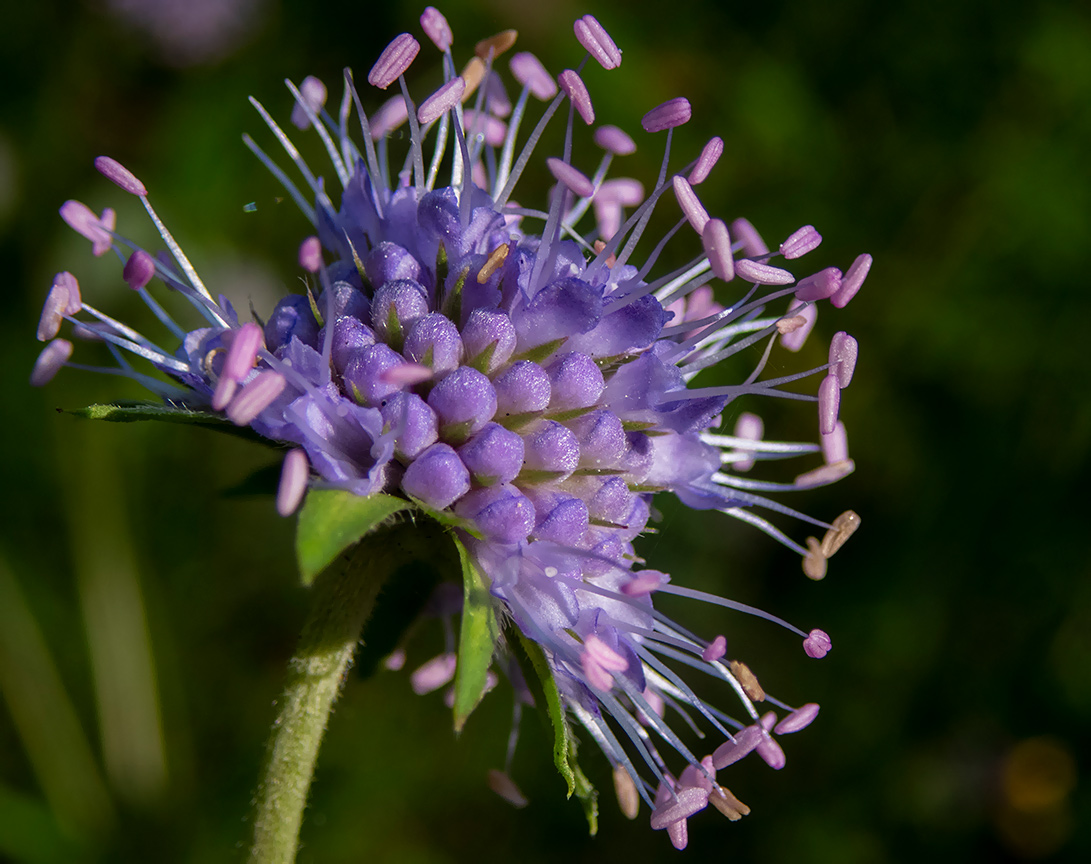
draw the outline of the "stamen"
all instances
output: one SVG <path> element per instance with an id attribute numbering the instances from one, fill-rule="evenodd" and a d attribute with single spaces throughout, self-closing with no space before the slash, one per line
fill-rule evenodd
<path id="1" fill-rule="evenodd" d="M 521 52 L 514 55 L 509 62 L 509 67 L 515 79 L 540 101 L 550 101 L 557 93 L 557 84 L 535 55 L 529 52 Z"/>
<path id="2" fill-rule="evenodd" d="M 804 641 L 804 648 L 806 653 L 811 657 L 815 659 L 821 659 L 832 649 L 832 642 L 829 636 L 825 632 L 820 629 L 812 629 Z"/>
<path id="3" fill-rule="evenodd" d="M 827 435 L 833 432 L 837 422 L 840 399 L 840 389 L 837 375 L 832 372 L 823 379 L 819 387 L 818 396 L 819 427 L 822 434 Z"/>
<path id="4" fill-rule="evenodd" d="M 854 511 L 849 510 L 841 514 L 832 522 L 832 526 L 824 537 L 821 546 L 822 553 L 827 557 L 832 557 L 856 531 L 860 527 L 861 519 Z"/>
<path id="5" fill-rule="evenodd" d="M 446 53 L 450 48 L 453 42 L 453 33 L 445 17 L 439 10 L 429 5 L 420 16 L 420 23 L 423 30 L 428 37 L 440 51 Z"/>
<path id="6" fill-rule="evenodd" d="M 286 454 L 283 464 L 276 500 L 277 511 L 281 516 L 286 517 L 292 514 L 298 507 L 306 490 L 309 473 L 309 465 L 305 451 L 300 448 L 294 448 Z"/>
<path id="7" fill-rule="evenodd" d="M 819 713 L 820 706 L 816 703 L 807 703 L 789 714 L 775 726 L 773 731 L 778 735 L 789 734 L 800 731 L 810 725 Z"/>
<path id="8" fill-rule="evenodd" d="M 529 803 L 527 799 L 508 774 L 495 769 L 490 769 L 487 774 L 487 783 L 490 789 L 514 807 L 521 809 Z"/>
<path id="9" fill-rule="evenodd" d="M 73 200 L 69 200 L 62 205 L 59 211 L 60 216 L 72 229 L 92 242 L 92 250 L 95 257 L 99 257 L 110 249 L 112 241 L 110 233 L 113 227 L 113 220 L 108 220 L 108 214 L 114 214 L 112 210 L 105 210 L 101 218 L 95 215 L 93 211 L 81 202 Z"/>
<path id="10" fill-rule="evenodd" d="M 793 259 L 803 256 L 818 247 L 822 241 L 822 237 L 813 226 L 808 225 L 799 229 L 788 237 L 779 247 L 780 253 L 787 259 Z"/>
<path id="11" fill-rule="evenodd" d="M 806 576 L 813 581 L 819 581 L 825 578 L 827 571 L 827 560 L 817 539 L 809 536 L 806 541 L 808 550 L 802 561 L 802 568 Z"/>
<path id="12" fill-rule="evenodd" d="M 512 47 L 517 40 L 518 31 L 509 28 L 488 38 L 480 41 L 475 45 L 475 54 L 483 60 L 494 59 L 500 56 Z"/>
<path id="13" fill-rule="evenodd" d="M 629 820 L 635 819 L 639 812 L 639 805 L 640 799 L 636 784 L 626 767 L 619 764 L 614 766 L 613 775 L 614 788 L 620 811 Z"/>
<path id="14" fill-rule="evenodd" d="M 725 787 L 716 785 L 709 796 L 709 803 L 731 821 L 737 821 L 750 813 L 750 808 L 742 802 Z"/>
<path id="15" fill-rule="evenodd" d="M 625 132 L 617 126 L 609 125 L 604 125 L 597 128 L 593 134 L 593 139 L 596 145 L 614 155 L 622 156 L 631 154 L 637 150 L 634 140 Z"/>
<path id="16" fill-rule="evenodd" d="M 36 360 L 29 379 L 31 386 L 40 387 L 48 383 L 67 362 L 71 357 L 74 347 L 71 342 L 63 339 L 54 339 L 45 346 Z"/>
<path id="17" fill-rule="evenodd" d="M 589 178 L 570 164 L 554 157 L 550 157 L 546 160 L 548 168 L 555 178 L 574 194 L 583 197 L 589 197 L 594 194 L 594 187 Z"/>
<path id="18" fill-rule="evenodd" d="M 367 80 L 373 86 L 385 90 L 401 76 L 410 66 L 420 49 L 419 43 L 410 33 L 402 33 L 389 43 L 369 72 Z"/>
<path id="19" fill-rule="evenodd" d="M 702 236 L 704 229 L 711 219 L 687 180 L 679 175 L 675 175 L 672 180 L 675 196 L 683 213 L 691 225 L 698 234 Z"/>
<path id="20" fill-rule="evenodd" d="M 580 44 L 607 70 L 615 69 L 621 64 L 622 54 L 607 32 L 592 15 L 588 14 L 574 22 L 574 29 L 575 35 Z"/>
<path id="21" fill-rule="evenodd" d="M 321 242 L 317 236 L 309 236 L 300 245 L 298 256 L 300 267 L 308 272 L 313 274 L 319 272 L 323 265 L 322 251 Z"/>
<path id="22" fill-rule="evenodd" d="M 713 641 L 704 648 L 701 655 L 702 659 L 710 663 L 721 659 L 726 653 L 726 638 L 722 634 L 716 636 Z"/>
<path id="23" fill-rule="evenodd" d="M 586 125 L 590 125 L 594 122 L 595 112 L 589 94 L 580 76 L 574 71 L 570 69 L 565 69 L 559 75 L 557 79 L 559 86 L 569 98 Z"/>
<path id="24" fill-rule="evenodd" d="M 859 290 L 867 276 L 872 264 L 872 256 L 866 253 L 857 257 L 843 278 L 840 287 L 830 299 L 832 305 L 840 309 L 846 306 Z"/>
<path id="25" fill-rule="evenodd" d="M 841 284 L 841 272 L 838 268 L 829 267 L 803 279 L 797 284 L 796 299 L 811 302 L 828 298 L 838 290 Z"/>
<path id="26" fill-rule="evenodd" d="M 805 303 L 794 298 L 789 307 L 789 312 L 798 311 L 799 315 L 805 319 L 804 323 L 781 336 L 781 345 L 786 349 L 793 352 L 798 352 L 803 346 L 817 319 L 817 307 L 812 303 Z"/>
<path id="27" fill-rule="evenodd" d="M 505 261 L 509 253 L 511 248 L 509 244 L 503 244 L 494 250 L 479 271 L 477 277 L 478 284 L 485 284 L 492 275 Z"/>
<path id="28" fill-rule="evenodd" d="M 313 123 L 309 115 L 317 115 L 326 103 L 328 92 L 324 83 L 315 76 L 306 76 L 298 88 L 299 97 L 291 113 L 290 121 L 301 131 L 305 130 Z"/>
<path id="29" fill-rule="evenodd" d="M 423 124 L 428 124 L 439 118 L 442 114 L 458 104 L 466 88 L 466 81 L 460 77 L 456 77 L 444 84 L 423 102 L 417 112 L 418 120 Z"/>
<path id="30" fill-rule="evenodd" d="M 742 278 L 752 283 L 764 285 L 788 285 L 795 281 L 794 275 L 788 271 L 780 268 L 747 258 L 743 258 L 735 263 L 735 272 Z"/>
<path id="31" fill-rule="evenodd" d="M 765 700 L 765 692 L 757 678 L 747 665 L 740 661 L 734 660 L 729 663 L 730 672 L 736 679 L 748 698 L 755 702 L 761 702 Z"/>
<path id="32" fill-rule="evenodd" d="M 839 421 L 831 434 L 821 436 L 821 445 L 826 464 L 837 464 L 848 459 L 847 433 L 844 423 Z"/>
<path id="33" fill-rule="evenodd" d="M 244 387 L 227 408 L 227 416 L 237 426 L 247 426 L 275 401 L 287 384 L 284 376 L 272 370 L 266 370 Z"/>
<path id="34" fill-rule="evenodd" d="M 702 240 L 704 251 L 716 277 L 726 282 L 732 280 L 735 275 L 735 268 L 731 250 L 731 239 L 726 225 L 722 219 L 708 219 L 702 231 Z"/>
<path id="35" fill-rule="evenodd" d="M 131 255 L 123 268 L 123 279 L 133 290 L 139 290 L 145 287 L 152 279 L 156 271 L 155 263 L 150 254 L 142 249 L 136 249 Z"/>
<path id="36" fill-rule="evenodd" d="M 718 136 L 709 140 L 704 147 L 688 177 L 690 185 L 698 185 L 706 179 L 723 153 L 724 141 Z"/>
<path id="37" fill-rule="evenodd" d="M 468 100 L 472 94 L 476 91 L 484 79 L 487 70 L 486 63 L 479 57 L 473 56 L 466 64 L 462 71 L 460 76 L 465 82 L 466 87 L 462 99 L 464 101 Z"/>
<path id="38" fill-rule="evenodd" d="M 101 174 L 127 192 L 139 196 L 147 196 L 146 186 L 130 171 L 112 158 L 107 156 L 98 156 L 94 162 L 95 167 Z"/>
<path id="39" fill-rule="evenodd" d="M 44 303 L 36 334 L 38 341 L 46 342 L 55 338 L 59 333 L 65 314 L 73 314 L 67 312 L 69 301 L 69 291 L 67 285 L 58 278 L 50 290 Z"/>
<path id="40" fill-rule="evenodd" d="M 692 109 L 688 100 L 682 96 L 663 103 L 650 111 L 642 118 L 641 123 L 646 132 L 653 133 L 683 125 L 691 119 Z"/>
<path id="41" fill-rule="evenodd" d="M 760 235 L 751 223 L 742 217 L 733 221 L 731 225 L 731 234 L 741 242 L 741 250 L 747 257 L 759 258 L 768 254 L 769 250 Z"/>
<path id="42" fill-rule="evenodd" d="M 858 355 L 858 341 L 844 331 L 840 331 L 832 338 L 829 351 L 829 361 L 831 373 L 836 374 L 840 389 L 848 387 L 852 379 Z"/>

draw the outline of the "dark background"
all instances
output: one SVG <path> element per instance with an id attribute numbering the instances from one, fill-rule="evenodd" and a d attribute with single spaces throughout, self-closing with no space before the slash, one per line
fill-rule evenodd
<path id="1" fill-rule="evenodd" d="M 715 216 L 748 216 L 772 243 L 810 222 L 827 238 L 809 262 L 846 266 L 860 250 L 876 257 L 870 281 L 847 310 L 824 309 L 808 352 L 774 361 L 789 370 L 824 361 L 823 344 L 840 328 L 861 342 L 859 372 L 842 403 L 858 473 L 835 487 L 805 496 L 800 507 L 826 519 L 851 506 L 864 524 L 818 585 L 805 580 L 793 555 L 747 527 L 664 503 L 661 529 L 639 548 L 679 583 L 723 594 L 832 634 L 835 650 L 820 664 L 803 657 L 796 639 L 766 624 L 692 603 L 662 604 L 698 633 L 724 632 L 769 688 L 788 701 L 823 703 L 817 723 L 785 742 L 789 764 L 778 774 L 751 758 L 723 778 L 754 812 L 734 825 L 709 812 L 691 821 L 688 857 L 767 862 L 1087 860 L 1091 848 L 1086 736 L 1091 718 L 1091 598 L 1086 541 L 1089 431 L 1087 234 L 1090 214 L 1091 16 L 1086 3 L 938 2 L 883 4 L 855 1 L 743 3 L 622 1 L 444 4 L 462 61 L 476 39 L 509 26 L 555 72 L 580 58 L 570 21 L 593 11 L 626 53 L 618 72 L 588 74 L 599 119 L 639 132 L 638 118 L 656 103 L 684 93 L 696 111 L 676 145 L 693 155 L 713 133 L 725 138 L 725 156 L 700 194 Z M 185 428 L 90 425 L 53 411 L 142 393 L 132 382 L 67 369 L 44 391 L 27 388 L 39 308 L 56 270 L 74 270 L 88 300 L 126 320 L 145 321 L 110 259 L 95 260 L 56 214 L 66 197 L 119 209 L 119 230 L 152 245 L 154 234 L 136 203 L 93 172 L 92 158 L 106 152 L 132 168 L 208 283 L 267 312 L 280 292 L 297 289 L 295 254 L 305 223 L 239 141 L 242 131 L 269 142 L 245 97 L 252 94 L 285 119 L 292 103 L 280 80 L 315 73 L 332 85 L 348 63 L 362 76 L 393 34 L 419 30 L 417 6 L 372 3 L 236 0 L 237 19 L 206 19 L 226 4 L 117 1 L 42 2 L 0 10 L 0 266 L 4 291 L 0 591 L 0 859 L 24 862 L 242 860 L 249 829 L 245 820 L 267 728 L 307 602 L 293 570 L 291 522 L 276 517 L 271 500 L 224 494 L 271 457 L 259 447 Z M 674 860 L 667 837 L 617 814 L 605 761 L 587 745 L 582 762 L 603 793 L 601 833 L 589 839 L 578 804 L 565 801 L 542 723 L 526 717 L 513 774 L 533 803 L 517 812 L 485 788 L 485 770 L 502 765 L 511 707 L 504 689 L 492 695 L 456 741 L 440 696 L 413 697 L 404 673 L 350 681 L 333 717 L 303 835 L 302 862 L 390 862 Z M 770 437 L 813 439 L 813 410 L 793 403 L 765 411 Z M 641 149 L 617 170 L 651 183 L 662 143 L 640 133 Z M 418 96 L 436 81 L 436 55 L 427 44 L 416 69 Z M 411 644 L 410 667 L 440 648 L 436 627 Z M 542 177 L 520 189 L 521 200 L 541 200 Z"/>

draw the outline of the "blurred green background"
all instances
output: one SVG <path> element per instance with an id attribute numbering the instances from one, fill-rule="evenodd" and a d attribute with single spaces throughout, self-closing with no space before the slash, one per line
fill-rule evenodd
<path id="1" fill-rule="evenodd" d="M 645 538 L 640 551 L 681 583 L 724 594 L 833 635 L 835 649 L 821 664 L 806 659 L 795 638 L 761 622 L 691 603 L 661 604 L 698 633 L 721 633 L 779 697 L 824 705 L 817 723 L 785 742 L 789 764 L 778 774 L 752 758 L 722 778 L 754 811 L 734 825 L 711 813 L 691 821 L 688 859 L 781 862 L 1090 860 L 1087 730 L 1091 727 L 1091 600 L 1086 531 L 1089 445 L 1087 237 L 1091 214 L 1091 11 L 1086 3 L 914 2 L 676 2 L 460 0 L 444 4 L 462 60 L 475 40 L 507 26 L 555 72 L 580 58 L 570 22 L 592 11 L 626 52 L 619 71 L 587 75 L 599 119 L 637 132 L 640 115 L 666 98 L 687 94 L 696 113 L 674 139 L 688 160 L 713 133 L 725 138 L 726 154 L 701 192 L 709 211 L 729 219 L 745 214 L 772 243 L 810 222 L 827 238 L 810 263 L 845 267 L 860 250 L 876 257 L 869 283 L 847 310 L 822 309 L 817 334 L 849 330 L 862 345 L 858 374 L 842 403 L 858 473 L 800 504 L 824 519 L 852 506 L 864 525 L 817 585 L 803 578 L 796 557 L 747 527 L 664 503 L 661 533 Z M 119 230 L 152 245 L 154 233 L 136 204 L 92 170 L 95 155 L 113 154 L 145 181 L 159 210 L 211 286 L 266 311 L 283 290 L 298 290 L 295 253 L 305 222 L 239 141 L 243 131 L 270 142 L 245 97 L 253 94 L 284 119 L 292 103 L 280 80 L 317 74 L 333 86 L 346 63 L 364 72 L 394 33 L 419 30 L 417 5 L 293 0 L 85 1 L 0 6 L 0 269 L 9 306 L 0 320 L 4 403 L 0 564 L 0 861 L 229 862 L 245 857 L 247 815 L 267 728 L 307 602 L 292 567 L 292 522 L 277 518 L 271 500 L 225 494 L 271 456 L 257 447 L 187 428 L 90 425 L 54 410 L 143 394 L 131 382 L 66 369 L 45 391 L 27 388 L 39 308 L 56 270 L 74 270 L 88 300 L 128 321 L 145 321 L 110 257 L 97 261 L 56 215 L 66 197 L 119 209 Z M 404 673 L 350 681 L 333 716 L 305 826 L 300 862 L 393 862 L 675 860 L 667 837 L 616 813 L 605 760 L 586 746 L 583 765 L 603 791 L 600 835 L 588 838 L 579 805 L 564 800 L 543 724 L 526 716 L 513 774 L 532 804 L 517 812 L 485 787 L 485 770 L 502 766 L 511 710 L 505 690 L 493 693 L 456 741 L 440 696 L 413 697 Z M 814 413 L 794 403 L 766 412 L 769 436 L 813 439 Z M 662 141 L 639 134 L 640 149 L 616 169 L 651 183 Z M 440 648 L 438 627 L 411 643 L 411 667 Z M 785 370 L 825 360 L 815 338 L 801 357 L 776 357 Z M 434 83 L 438 66 L 428 45 L 415 74 Z"/>

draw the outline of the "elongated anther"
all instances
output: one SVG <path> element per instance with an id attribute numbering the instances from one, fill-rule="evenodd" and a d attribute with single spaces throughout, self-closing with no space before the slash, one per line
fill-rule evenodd
<path id="1" fill-rule="evenodd" d="M 683 213 L 693 228 L 699 235 L 703 235 L 704 230 L 709 221 L 710 217 L 687 180 L 679 175 L 675 175 L 672 179 L 672 183 L 675 196 Z"/>
<path id="2" fill-rule="evenodd" d="M 821 545 L 815 537 L 808 537 L 806 541 L 808 550 L 802 561 L 802 568 L 806 576 L 813 581 L 819 581 L 825 578 L 827 571 L 827 559 L 821 550 Z"/>
<path id="3" fill-rule="evenodd" d="M 802 315 L 798 315 L 787 318 L 783 318 L 777 321 L 775 325 L 778 331 L 782 336 L 794 332 L 807 324 L 807 319 Z"/>
<path id="4" fill-rule="evenodd" d="M 792 233 L 779 247 L 780 253 L 787 259 L 794 259 L 800 257 L 817 248 L 822 243 L 822 237 L 813 226 L 807 225 Z"/>
<path id="5" fill-rule="evenodd" d="M 521 52 L 514 55 L 509 62 L 509 67 L 514 78 L 523 86 L 527 87 L 530 93 L 541 101 L 549 101 L 557 94 L 557 84 L 535 55 L 528 52 Z"/>
<path id="6" fill-rule="evenodd" d="M 590 197 L 594 192 L 594 186 L 589 178 L 571 165 L 558 158 L 550 157 L 547 160 L 547 167 L 556 179 L 576 195 L 582 197 Z"/>
<path id="7" fill-rule="evenodd" d="M 39 355 L 33 367 L 30 378 L 31 386 L 40 387 L 48 383 L 69 359 L 73 351 L 72 343 L 64 339 L 54 339 L 46 345 Z"/>
<path id="8" fill-rule="evenodd" d="M 698 185 L 706 179 L 723 153 L 724 141 L 718 136 L 709 140 L 704 147 L 687 179 L 691 185 Z"/>
<path id="9" fill-rule="evenodd" d="M 795 478 L 792 485 L 798 490 L 816 488 L 838 482 L 854 472 L 855 465 L 852 459 L 845 459 L 829 463 L 799 475 Z"/>
<path id="10" fill-rule="evenodd" d="M 82 310 L 82 302 L 80 290 L 78 282 L 75 276 L 71 273 L 67 271 L 62 271 L 55 276 L 54 285 L 61 285 L 67 293 L 67 304 L 65 310 L 66 314 L 70 315 L 74 315 Z"/>
<path id="11" fill-rule="evenodd" d="M 747 281 L 757 284 L 768 285 L 787 285 L 795 281 L 795 277 L 789 271 L 743 257 L 735 263 L 735 270 L 736 274 Z"/>
<path id="12" fill-rule="evenodd" d="M 298 258 L 301 268 L 312 274 L 317 273 L 321 268 L 323 264 L 322 249 L 321 243 L 318 237 L 313 235 L 304 239 L 301 244 L 299 249 Z"/>
<path id="13" fill-rule="evenodd" d="M 513 806 L 520 809 L 528 805 L 528 800 L 508 774 L 495 769 L 490 769 L 487 774 L 487 782 L 491 790 Z"/>
<path id="14" fill-rule="evenodd" d="M 797 732 L 809 726 L 818 715 L 820 706 L 816 703 L 807 703 L 792 712 L 775 726 L 773 731 L 779 735 Z"/>
<path id="15" fill-rule="evenodd" d="M 306 76 L 299 86 L 299 92 L 306 107 L 315 115 L 319 114 L 326 102 L 328 91 L 324 83 L 315 76 Z M 293 108 L 290 119 L 294 126 L 301 130 L 307 129 L 311 123 L 303 104 L 297 101 Z"/>
<path id="16" fill-rule="evenodd" d="M 841 271 L 835 267 L 829 267 L 803 279 L 798 283 L 795 295 L 798 300 L 810 302 L 828 298 L 840 288 L 842 277 Z"/>
<path id="17" fill-rule="evenodd" d="M 38 341 L 47 342 L 53 339 L 58 335 L 69 301 L 68 287 L 59 280 L 55 280 L 45 300 L 36 333 Z"/>
<path id="18" fill-rule="evenodd" d="M 843 422 L 838 421 L 833 432 L 827 435 L 822 435 L 820 441 L 825 461 L 829 465 L 837 464 L 849 459 L 849 455 L 846 429 Z"/>
<path id="19" fill-rule="evenodd" d="M 490 255 L 479 271 L 477 277 L 478 284 L 485 284 L 492 275 L 505 261 L 510 251 L 510 245 L 505 243 L 497 247 Z"/>
<path id="20" fill-rule="evenodd" d="M 558 76 L 558 83 L 561 89 L 566 93 L 581 117 L 588 126 L 594 122 L 595 113 L 589 94 L 580 76 L 574 70 L 566 69 Z"/>
<path id="21" fill-rule="evenodd" d="M 465 83 L 465 90 L 462 96 L 464 103 L 475 92 L 484 79 L 487 68 L 485 63 L 478 56 L 473 56 L 468 61 L 460 74 Z"/>
<path id="22" fill-rule="evenodd" d="M 840 331 L 832 338 L 829 351 L 829 361 L 831 372 L 836 374 L 841 389 L 848 387 L 852 379 L 858 356 L 858 343 L 856 339 L 844 331 Z"/>
<path id="23" fill-rule="evenodd" d="M 726 653 L 726 638 L 722 634 L 716 636 L 703 650 L 701 655 L 703 660 L 710 663 L 721 659 Z"/>
<path id="24" fill-rule="evenodd" d="M 517 40 L 518 30 L 508 29 L 478 42 L 475 46 L 474 53 L 483 60 L 488 59 L 490 55 L 495 59 L 511 48 Z"/>
<path id="25" fill-rule="evenodd" d="M 742 688 L 747 697 L 756 702 L 761 702 L 765 700 L 766 695 L 757 678 L 747 665 L 740 661 L 734 660 L 729 663 L 730 671 Z"/>
<path id="26" fill-rule="evenodd" d="M 238 426 L 247 426 L 278 397 L 286 385 L 285 377 L 272 370 L 262 372 L 242 389 L 227 408 L 227 417 Z"/>
<path id="27" fill-rule="evenodd" d="M 259 350 L 263 345 L 263 329 L 254 322 L 246 322 L 235 332 L 226 356 L 220 377 L 227 377 L 239 382 L 246 378 L 255 364 Z"/>
<path id="28" fill-rule="evenodd" d="M 795 316 L 789 317 L 801 317 L 805 320 L 802 325 L 792 327 L 787 333 L 782 332 L 781 343 L 787 350 L 797 352 L 802 348 L 817 319 L 817 308 L 815 304 L 805 304 L 798 300 L 793 299 L 789 307 L 789 313 L 796 312 Z"/>
<path id="29" fill-rule="evenodd" d="M 455 77 L 443 85 L 423 102 L 418 110 L 418 119 L 421 124 L 427 124 L 437 119 L 445 112 L 458 104 L 466 87 L 466 82 L 460 77 Z"/>
<path id="30" fill-rule="evenodd" d="M 408 110 L 403 96 L 399 94 L 385 101 L 370 119 L 370 133 L 373 140 L 377 140 L 385 136 L 402 125 L 408 118 Z"/>
<path id="31" fill-rule="evenodd" d="M 860 527 L 861 519 L 854 511 L 848 510 L 841 514 L 831 523 L 831 527 L 823 538 L 821 546 L 822 552 L 827 558 L 832 557 L 856 531 Z"/>
<path id="32" fill-rule="evenodd" d="M 636 144 L 630 136 L 617 126 L 609 125 L 604 125 L 597 128 L 593 134 L 593 139 L 596 145 L 610 153 L 621 156 L 628 155 L 636 151 Z"/>
<path id="33" fill-rule="evenodd" d="M 709 219 L 701 233 L 704 252 L 709 261 L 714 275 L 725 282 L 730 281 L 735 277 L 735 268 L 731 248 L 731 238 L 727 227 L 723 220 L 717 219 Z"/>
<path id="34" fill-rule="evenodd" d="M 142 197 L 148 195 L 145 185 L 130 171 L 114 159 L 107 156 L 99 156 L 94 161 L 95 168 L 104 176 L 129 193 Z"/>
<path id="35" fill-rule="evenodd" d="M 840 287 L 830 298 L 831 304 L 838 308 L 846 306 L 859 290 L 868 274 L 872 264 L 872 256 L 866 253 L 857 257 L 843 277 Z"/>
<path id="36" fill-rule="evenodd" d="M 625 817 L 631 820 L 635 819 L 639 812 L 640 797 L 636 786 L 630 774 L 623 765 L 618 764 L 614 768 L 613 775 L 614 787 L 620 810 Z"/>
<path id="37" fill-rule="evenodd" d="M 419 43 L 410 33 L 402 33 L 389 43 L 369 72 L 367 80 L 371 85 L 385 90 L 403 74 L 412 63 L 420 49 Z"/>
<path id="38" fill-rule="evenodd" d="M 154 260 L 149 253 L 142 249 L 136 249 L 130 256 L 123 268 L 123 279 L 132 289 L 137 290 L 144 288 L 151 280 L 155 273 L 155 265 Z"/>
<path id="39" fill-rule="evenodd" d="M 604 28 L 592 15 L 588 14 L 574 22 L 574 31 L 578 41 L 600 64 L 604 69 L 611 70 L 619 66 L 622 59 L 622 53 Z"/>
<path id="40" fill-rule="evenodd" d="M 640 181 L 630 178 L 615 178 L 602 182 L 595 197 L 596 202 L 608 202 L 617 204 L 621 206 L 633 207 L 642 203 L 644 199 L 644 188 Z"/>
<path id="41" fill-rule="evenodd" d="M 731 821 L 737 821 L 750 813 L 750 808 L 741 801 L 725 787 L 716 785 L 709 796 L 709 803 Z"/>
<path id="42" fill-rule="evenodd" d="M 819 426 L 821 434 L 831 434 L 837 424 L 840 399 L 840 389 L 837 375 L 832 372 L 825 377 L 820 385 L 818 395 Z"/>
<path id="43" fill-rule="evenodd" d="M 309 465 L 305 451 L 300 448 L 294 448 L 287 453 L 283 462 L 276 500 L 277 511 L 281 516 L 286 517 L 292 514 L 298 507 L 306 490 L 309 473 Z"/>
<path id="44" fill-rule="evenodd" d="M 92 252 L 97 258 L 110 249 L 112 242 L 111 234 L 116 218 L 115 212 L 109 209 L 104 211 L 102 217 L 97 216 L 91 209 L 81 202 L 74 200 L 67 200 L 59 210 L 62 219 L 75 231 L 92 242 Z"/>
<path id="45" fill-rule="evenodd" d="M 733 221 L 731 225 L 732 236 L 742 243 L 742 252 L 746 257 L 759 258 L 768 254 L 769 250 L 767 246 L 759 233 L 749 221 L 744 218 L 740 218 Z"/>
<path id="46" fill-rule="evenodd" d="M 436 7 L 428 6 L 420 16 L 420 24 L 425 34 L 441 52 L 446 52 L 451 46 L 453 42 L 453 33 L 444 15 Z"/>
<path id="47" fill-rule="evenodd" d="M 678 97 L 661 104 L 647 113 L 641 120 L 642 127 L 649 133 L 653 133 L 683 125 L 691 119 L 692 109 L 688 100 L 683 97 Z"/>

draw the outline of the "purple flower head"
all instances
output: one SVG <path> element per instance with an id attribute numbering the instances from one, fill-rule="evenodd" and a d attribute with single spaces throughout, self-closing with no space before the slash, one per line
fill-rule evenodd
<path id="1" fill-rule="evenodd" d="M 600 126 L 593 139 L 606 152 L 598 168 L 574 156 L 570 138 L 593 121 L 599 77 L 580 63 L 554 78 L 531 53 L 512 55 L 507 92 L 496 59 L 514 43 L 514 30 L 481 42 L 462 76 L 455 73 L 453 34 L 443 14 L 430 6 L 420 19 L 424 34 L 442 53 L 424 52 L 410 33 L 394 38 L 366 77 L 379 90 L 398 82 L 405 92 L 382 107 L 376 91 L 357 92 L 349 75 L 339 118 L 324 109 L 326 86 L 311 77 L 296 91 L 295 126 L 322 139 L 331 163 L 285 186 L 308 222 L 299 258 L 307 292 L 285 296 L 259 321 L 244 320 L 208 287 L 153 210 L 144 185 L 114 160 L 99 160 L 99 171 L 146 206 L 170 255 L 157 258 L 114 233 L 115 215 L 66 201 L 60 216 L 101 255 L 115 249 L 127 280 L 166 326 L 167 347 L 83 304 L 75 277 L 61 273 L 45 301 L 37 336 L 47 343 L 31 379 L 43 385 L 70 360 L 72 344 L 56 337 L 66 322 L 144 363 L 110 370 L 136 379 L 169 403 L 216 414 L 286 447 L 277 508 L 290 514 L 310 486 L 400 497 L 451 525 L 504 623 L 539 649 L 570 722 L 582 725 L 611 763 L 625 813 L 646 801 L 652 820 L 680 849 L 688 839 L 687 820 L 711 804 L 735 819 L 749 810 L 717 782 L 717 774 L 753 751 L 777 769 L 786 757 L 774 737 L 805 728 L 818 713 L 812 702 L 795 709 L 765 694 L 748 668 L 731 660 L 731 635 L 697 636 L 656 610 L 657 594 L 675 594 L 747 613 L 750 606 L 687 588 L 657 570 L 636 568 L 635 541 L 653 516 L 653 496 L 672 493 L 690 508 L 716 511 L 756 527 L 799 555 L 806 575 L 817 579 L 860 522 L 851 510 L 827 524 L 781 504 L 778 494 L 833 482 L 852 471 L 841 408 L 859 353 L 854 338 L 838 332 L 822 367 L 772 377 L 765 372 L 772 351 L 798 350 L 815 323 L 817 304 L 844 305 L 857 293 L 872 264 L 863 254 L 843 272 L 833 265 L 799 270 L 822 237 L 808 224 L 771 252 L 749 221 L 712 216 L 696 190 L 725 150 L 721 138 L 673 159 L 676 133 L 696 109 L 682 96 L 650 109 L 639 123 L 665 147 L 663 175 L 650 190 L 632 178 L 607 176 L 613 159 L 637 147 L 625 130 Z M 758 396 L 816 403 L 819 444 L 770 441 L 752 406 Z M 574 46 L 608 69 L 618 68 L 623 54 L 598 20 L 586 15 L 574 24 Z M 675 199 L 694 231 L 643 238 L 662 197 Z M 413 672 L 413 686 L 421 693 L 447 685 L 461 659 L 447 652 Z M 706 703 L 680 673 L 707 672 L 738 702 L 734 712 Z M 515 204 L 522 174 L 532 170 L 559 181 L 548 202 Z M 762 462 L 790 457 L 812 460 L 791 484 L 758 479 Z M 196 325 L 176 323 L 151 295 L 164 284 L 182 296 L 196 312 Z M 804 630 L 760 612 L 797 635 L 811 658 L 825 657 L 833 644 L 824 630 Z M 434 92 L 414 88 L 404 75 L 414 61 L 442 67 L 444 82 Z M 563 153 L 538 154 L 534 146 L 553 117 L 568 117 Z M 821 537 L 798 543 L 763 513 L 819 525 Z M 737 381 L 701 374 L 736 356 L 762 358 Z M 678 732 L 691 718 L 711 736 L 710 754 L 696 754 Z M 667 240 L 699 256 L 676 270 L 655 266 Z M 254 102 L 290 160 L 302 160 L 279 124 Z M 760 701 L 769 701 L 788 715 L 759 714 Z M 502 646 L 493 661 L 502 672 L 512 663 Z M 276 162 L 255 141 L 246 141 L 265 164 Z M 352 105 L 372 113 L 349 120 Z"/>

